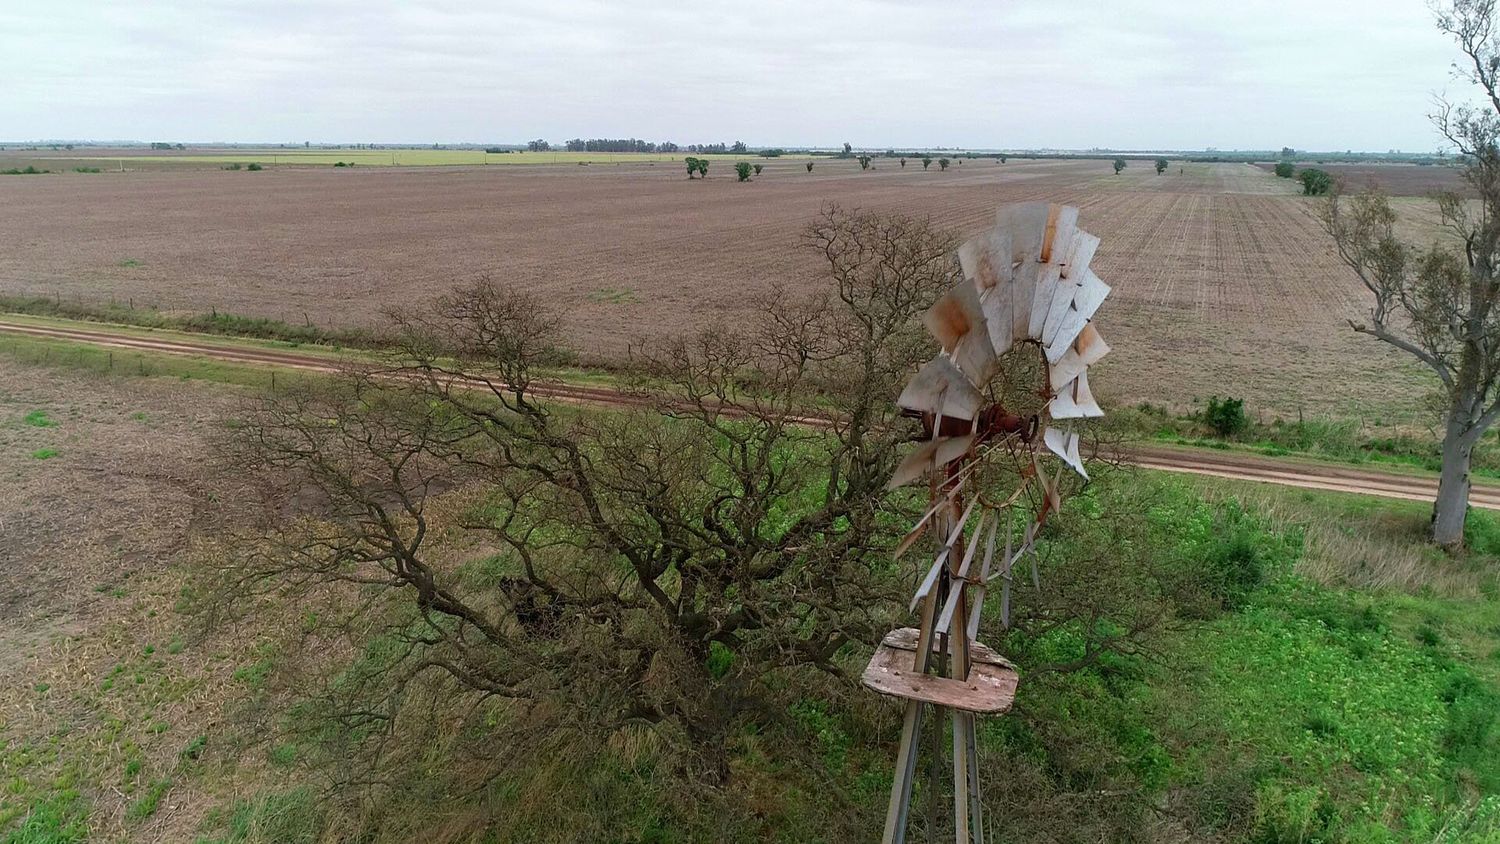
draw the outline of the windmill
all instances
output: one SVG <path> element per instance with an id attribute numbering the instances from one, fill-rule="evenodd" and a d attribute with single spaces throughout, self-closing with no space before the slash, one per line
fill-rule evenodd
<path id="1" fill-rule="evenodd" d="M 1014 666 L 976 639 L 981 610 L 992 583 L 999 581 L 1002 624 L 1009 625 L 1013 571 L 1032 551 L 1040 527 L 1059 509 L 1062 473 L 1068 469 L 1088 478 L 1079 451 L 1080 436 L 1063 421 L 1103 415 L 1088 386 L 1087 369 L 1109 351 L 1090 320 L 1111 289 L 1088 268 L 1100 240 L 1077 227 L 1078 208 L 1040 202 L 1001 207 L 993 228 L 963 243 L 957 252 L 964 276 L 927 311 L 923 322 L 942 348 L 909 382 L 897 402 L 903 413 L 921 419 L 924 438 L 892 474 L 891 488 L 927 479 L 930 506 L 894 552 L 899 558 L 926 533 L 938 539 L 938 547 L 911 602 L 920 626 L 887 633 L 865 670 L 862 681 L 870 690 L 905 700 L 905 715 L 883 840 L 889 844 L 904 841 L 925 711 L 929 708 L 940 744 L 943 716 L 951 721 L 955 841 L 965 844 L 985 841 L 977 768 L 975 715 L 1002 712 L 1011 707 L 1019 678 Z M 1010 386 L 1024 369 L 1039 382 L 1025 401 L 1004 405 L 1016 392 Z M 1008 492 L 998 478 L 1012 478 Z"/>

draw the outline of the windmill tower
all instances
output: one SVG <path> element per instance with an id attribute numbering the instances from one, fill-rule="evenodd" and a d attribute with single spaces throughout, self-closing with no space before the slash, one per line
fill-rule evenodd
<path id="1" fill-rule="evenodd" d="M 862 676 L 867 688 L 905 701 L 905 713 L 883 841 L 894 844 L 905 839 L 924 718 L 932 718 L 940 737 L 944 718 L 951 722 L 954 840 L 963 844 L 985 842 L 975 734 L 975 716 L 1009 710 L 1020 678 L 1013 665 L 975 639 L 989 585 L 999 580 L 1002 624 L 1008 625 L 1014 568 L 1031 553 L 1039 529 L 1060 506 L 1060 475 L 1068 468 L 1088 478 L 1079 453 L 1079 437 L 1064 421 L 1103 415 L 1089 389 L 1086 370 L 1109 351 L 1090 320 L 1111 289 L 1088 268 L 1100 240 L 1077 227 L 1078 208 L 1041 202 L 1001 207 L 994 227 L 962 244 L 958 253 L 964 276 L 927 311 L 923 322 L 942 348 L 910 381 L 897 401 L 903 413 L 922 419 L 924 440 L 898 467 L 889 483 L 893 488 L 926 478 L 929 492 L 929 508 L 894 552 L 899 557 L 927 532 L 938 540 L 937 550 L 911 602 L 920 624 L 887 633 Z M 1040 375 L 1036 408 L 1006 408 L 996 397 L 1013 371 L 1029 365 Z M 1013 467 L 1014 490 L 997 496 L 988 467 L 1003 462 Z"/>

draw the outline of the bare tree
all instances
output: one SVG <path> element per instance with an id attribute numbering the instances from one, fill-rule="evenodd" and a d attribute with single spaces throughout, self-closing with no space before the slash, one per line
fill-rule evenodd
<path id="1" fill-rule="evenodd" d="M 1433 123 L 1465 159 L 1463 176 L 1478 197 L 1477 202 L 1451 193 L 1439 199 L 1441 219 L 1460 245 L 1457 249 L 1441 243 L 1422 249 L 1401 242 L 1395 235 L 1396 216 L 1385 196 L 1374 189 L 1346 198 L 1335 187 L 1323 208 L 1323 220 L 1344 262 L 1352 268 L 1374 298 L 1367 322 L 1349 322 L 1353 329 L 1403 350 L 1431 369 L 1441 383 L 1445 409 L 1441 475 L 1432 518 L 1432 540 L 1445 547 L 1462 546 L 1468 506 L 1471 456 L 1481 436 L 1500 416 L 1500 316 L 1495 309 L 1500 290 L 1500 140 L 1500 48 L 1495 35 L 1495 0 L 1455 0 L 1437 13 L 1438 27 L 1455 39 L 1465 58 L 1457 71 L 1480 88 L 1486 101 L 1479 109 L 1442 102 Z"/>
<path id="2" fill-rule="evenodd" d="M 808 670 L 843 676 L 835 655 L 849 643 L 875 641 L 901 612 L 908 585 L 888 569 L 894 529 L 919 502 L 887 492 L 885 484 L 915 424 L 898 416 L 891 400 L 913 367 L 931 353 L 918 317 L 957 277 L 953 238 L 922 220 L 828 210 L 808 229 L 804 243 L 823 257 L 830 284 L 807 298 L 779 290 L 767 300 L 763 319 L 742 329 L 717 327 L 634 352 L 642 375 L 637 408 L 586 413 L 537 400 L 537 371 L 556 355 L 558 320 L 532 296 L 486 280 L 457 291 L 426 311 L 396 315 L 400 350 L 379 370 L 350 372 L 333 387 L 268 396 L 235 433 L 240 466 L 274 486 L 270 501 L 304 500 L 314 505 L 227 567 L 234 589 L 257 585 L 302 591 L 355 588 L 361 600 L 341 602 L 347 625 L 395 644 L 384 665 L 330 690 L 349 722 L 374 734 L 394 723 L 413 682 L 436 684 L 465 699 L 503 707 L 514 737 L 488 754 L 496 771 L 565 732 L 597 738 L 630 724 L 680 737 L 684 762 L 712 783 L 727 774 L 725 742 L 744 718 L 765 717 L 765 691 L 778 673 Z M 816 397 L 837 419 L 811 428 L 798 415 Z"/>

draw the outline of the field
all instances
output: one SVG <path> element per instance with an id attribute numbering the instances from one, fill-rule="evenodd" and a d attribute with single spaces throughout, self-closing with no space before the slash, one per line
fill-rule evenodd
<path id="1" fill-rule="evenodd" d="M 1374 185 L 1391 197 L 1424 197 L 1439 193 L 1452 191 L 1466 193 L 1470 191 L 1458 167 L 1408 164 L 1324 164 L 1298 160 L 1296 168 L 1313 167 L 1324 170 L 1345 183 L 1348 189 L 1356 191 Z M 1273 170 L 1275 162 L 1267 162 L 1256 165 L 1268 172 Z"/>
<path id="2" fill-rule="evenodd" d="M 0 291 L 196 312 L 213 310 L 332 324 L 373 324 L 387 307 L 420 303 L 460 282 L 485 274 L 536 290 L 564 310 L 571 343 L 589 358 L 619 357 L 633 340 L 743 317 L 776 281 L 798 287 L 818 284 L 818 258 L 798 248 L 800 230 L 827 204 L 928 215 L 962 232 L 976 231 L 1003 202 L 1044 199 L 1080 205 L 1083 225 L 1104 239 L 1094 266 L 1116 291 L 1098 317 L 1114 349 L 1095 382 L 1110 401 L 1158 403 L 1185 410 L 1214 393 L 1246 396 L 1256 414 L 1358 417 L 1386 423 L 1421 424 L 1424 383 L 1400 356 L 1346 329 L 1366 308 L 1356 279 L 1341 266 L 1296 186 L 1250 164 L 1175 164 L 1162 176 L 1140 161 L 1115 177 L 1106 161 L 961 160 L 946 171 L 879 158 L 867 173 L 850 160 L 820 160 L 809 173 L 799 161 L 773 160 L 751 184 L 736 184 L 728 163 L 715 161 L 707 180 L 690 180 L 671 162 L 545 167 L 269 169 L 263 172 L 169 171 L 0 177 L 0 225 L 8 244 L 0 259 Z M 1402 200 L 1420 217 L 1425 200 Z"/>
<path id="3" fill-rule="evenodd" d="M 764 159 L 754 156 L 724 154 L 573 152 L 567 150 L 491 152 L 480 149 L 437 149 L 409 148 L 361 149 L 292 148 L 190 148 L 183 151 L 97 148 L 67 150 L 0 150 L 0 169 L 33 167 L 57 171 L 83 167 L 128 171 L 145 169 L 160 170 L 220 169 L 226 165 L 255 163 L 268 168 L 330 166 L 340 162 L 356 166 L 406 166 L 555 165 L 599 165 L 676 163 L 690 155 L 715 160 Z M 784 161 L 806 161 L 810 156 L 785 156 Z"/>

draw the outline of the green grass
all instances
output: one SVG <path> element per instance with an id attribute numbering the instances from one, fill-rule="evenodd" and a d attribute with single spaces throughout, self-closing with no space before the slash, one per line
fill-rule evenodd
<path id="1" fill-rule="evenodd" d="M 28 412 L 22 419 L 23 424 L 30 427 L 44 428 L 57 427 L 58 423 L 50 418 L 44 410 L 38 409 Z"/>
<path id="2" fill-rule="evenodd" d="M 306 788 L 297 788 L 287 791 L 263 793 L 253 798 L 236 801 L 228 811 L 211 814 L 205 823 L 205 834 L 195 840 L 196 844 L 313 844 L 320 839 L 326 824 L 323 814 L 312 791 Z"/>
<path id="3" fill-rule="evenodd" d="M 33 175 L 50 173 L 50 170 L 36 168 L 34 165 L 29 165 L 24 168 L 11 168 L 0 171 L 0 175 Z"/>
<path id="4" fill-rule="evenodd" d="M 59 456 L 61 452 L 57 448 L 49 447 L 44 447 L 31 452 L 31 457 L 36 460 L 47 460 Z"/>
<path id="5" fill-rule="evenodd" d="M 161 800 L 171 788 L 174 783 L 169 779 L 163 778 L 155 781 L 147 788 L 143 794 L 129 805 L 126 811 L 127 819 L 138 822 L 149 818 L 157 813 Z"/>
<path id="6" fill-rule="evenodd" d="M 31 803 L 13 826 L 4 832 L 0 844 L 71 844 L 88 840 L 87 806 L 75 788 L 63 788 Z"/>

